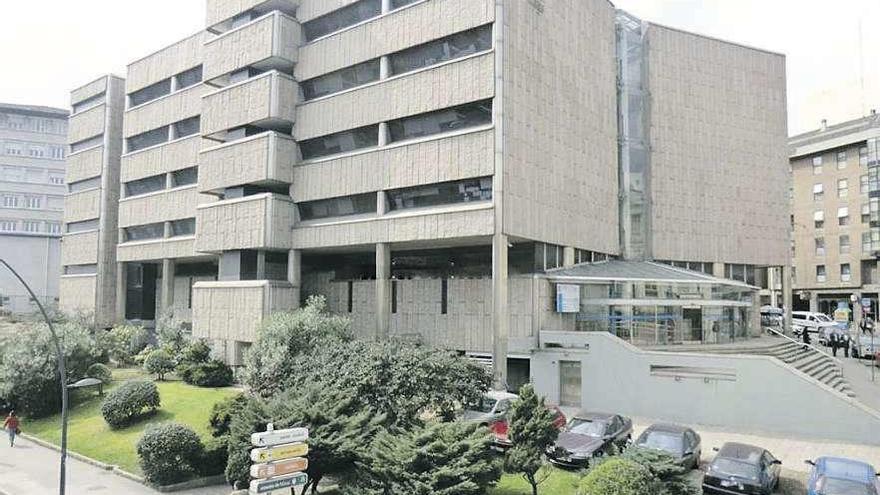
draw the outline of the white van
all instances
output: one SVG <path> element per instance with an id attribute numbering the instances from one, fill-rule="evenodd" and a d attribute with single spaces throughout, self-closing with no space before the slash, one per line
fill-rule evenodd
<path id="1" fill-rule="evenodd" d="M 811 334 L 817 334 L 819 342 L 824 342 L 827 338 L 827 334 L 833 329 L 838 327 L 838 323 L 825 314 L 819 313 L 799 311 L 794 311 L 792 314 L 792 329 L 795 335 L 801 337 L 803 329 L 807 331 Z"/>

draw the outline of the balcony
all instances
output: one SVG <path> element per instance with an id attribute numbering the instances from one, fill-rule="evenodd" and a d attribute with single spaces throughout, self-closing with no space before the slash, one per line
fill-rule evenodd
<path id="1" fill-rule="evenodd" d="M 252 342 L 255 338 L 257 330 L 264 318 L 275 312 L 293 309 L 299 304 L 299 289 L 284 281 L 274 281 L 260 280 L 252 281 L 197 282 L 193 287 L 192 304 L 192 315 L 193 335 L 198 338 L 205 338 L 244 342 Z"/>
<path id="2" fill-rule="evenodd" d="M 248 67 L 264 70 L 278 70 L 291 73 L 298 58 L 298 45 L 301 38 L 301 27 L 295 19 L 279 11 L 274 11 L 244 25 L 226 32 L 206 41 L 204 45 L 204 81 L 218 81 L 230 73 Z"/>
<path id="3" fill-rule="evenodd" d="M 222 32 L 229 29 L 233 18 L 247 12 L 253 12 L 259 15 L 275 10 L 279 10 L 293 16 L 299 4 L 300 0 L 207 0 L 206 27 L 213 32 Z"/>
<path id="4" fill-rule="evenodd" d="M 287 197 L 270 193 L 256 195 L 226 200 L 200 205 L 197 212 L 197 224 L 196 250 L 202 252 L 219 252 L 231 250 L 254 249 L 290 249 L 292 242 L 291 232 L 296 216 L 296 205 Z"/>
<path id="5" fill-rule="evenodd" d="M 227 130 L 246 125 L 252 125 L 268 129 L 279 130 L 288 133 L 295 119 L 298 96 L 298 85 L 291 76 L 275 71 L 271 71 L 256 77 L 223 88 L 203 96 L 202 133 L 207 138 Z"/>
<path id="6" fill-rule="evenodd" d="M 293 180 L 293 164 L 296 160 L 297 152 L 296 142 L 290 137 L 270 131 L 259 135 L 205 149 L 200 152 L 199 167 L 199 187 L 202 192 L 215 192 L 226 188 L 248 184 L 265 186 L 290 184 Z"/>

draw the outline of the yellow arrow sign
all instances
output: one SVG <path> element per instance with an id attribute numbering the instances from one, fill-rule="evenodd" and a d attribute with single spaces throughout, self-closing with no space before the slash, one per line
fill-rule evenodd
<path id="1" fill-rule="evenodd" d="M 303 443 L 291 443 L 272 447 L 252 449 L 250 453 L 250 459 L 255 462 L 265 463 L 267 462 L 284 460 L 292 458 L 305 456 L 308 452 L 308 445 Z"/>

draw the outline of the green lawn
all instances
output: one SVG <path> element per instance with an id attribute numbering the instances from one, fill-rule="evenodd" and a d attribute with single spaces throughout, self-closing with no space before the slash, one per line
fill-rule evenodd
<path id="1" fill-rule="evenodd" d="M 71 395 L 71 405 L 68 435 L 68 444 L 70 450 L 106 463 L 118 465 L 123 469 L 141 475 L 136 452 L 136 444 L 148 424 L 170 421 L 187 424 L 206 440 L 209 436 L 208 419 L 213 404 L 228 396 L 235 395 L 239 391 L 231 388 L 214 389 L 194 387 L 178 381 L 157 382 L 160 394 L 161 408 L 154 414 L 126 428 L 115 430 L 109 428 L 100 413 L 101 399 L 95 392 L 77 391 Z M 32 421 L 25 419 L 22 423 L 23 432 L 58 445 L 60 441 L 60 415 Z M 141 370 L 114 370 L 114 382 L 110 390 L 123 381 L 135 378 L 145 378 Z"/>
<path id="2" fill-rule="evenodd" d="M 580 479 L 580 473 L 567 471 L 548 466 L 544 469 L 550 470 L 550 477 L 538 486 L 539 495 L 573 495 L 576 493 L 577 485 Z M 531 495 L 531 487 L 521 475 L 504 475 L 501 480 L 495 488 L 489 491 L 489 495 Z"/>

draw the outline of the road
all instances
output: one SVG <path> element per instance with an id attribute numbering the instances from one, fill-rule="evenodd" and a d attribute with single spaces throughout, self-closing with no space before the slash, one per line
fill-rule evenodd
<path id="1" fill-rule="evenodd" d="M 0 495 L 49 495 L 58 492 L 58 484 L 59 452 L 40 446 L 22 438 L 17 439 L 14 448 L 9 448 L 5 432 L 0 432 L 2 439 L 0 443 Z M 75 459 L 68 457 L 67 464 L 67 495 L 157 495 L 158 492 L 139 483 Z M 221 486 L 177 492 L 181 495 L 227 495 L 231 492 L 228 487 Z"/>

